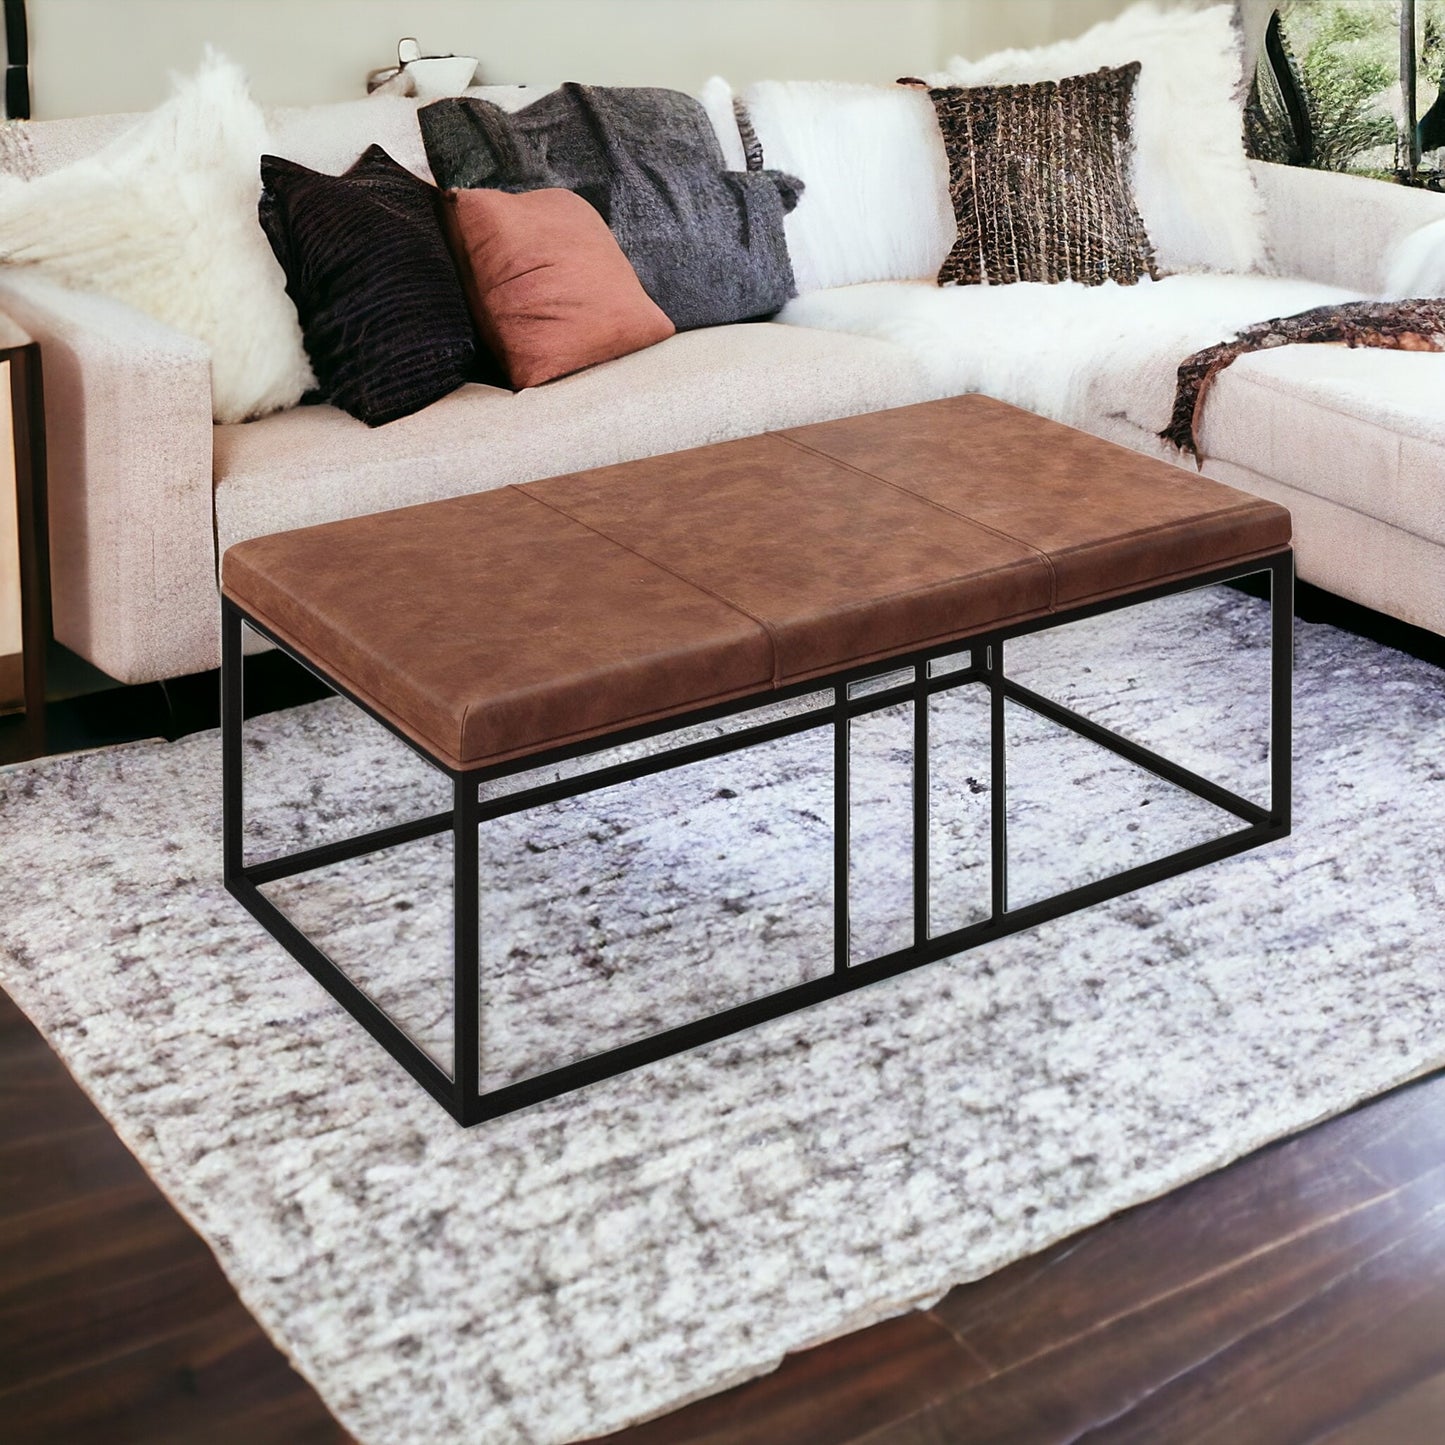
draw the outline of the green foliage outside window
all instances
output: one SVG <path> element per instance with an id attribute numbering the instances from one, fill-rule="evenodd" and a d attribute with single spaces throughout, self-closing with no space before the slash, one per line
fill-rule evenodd
<path id="1" fill-rule="evenodd" d="M 1398 83 L 1398 36 L 1394 5 L 1373 3 L 1318 4 L 1308 1 L 1289 5 L 1281 16 L 1288 35 L 1306 38 L 1302 54 L 1295 39 L 1306 102 L 1310 112 L 1314 141 L 1313 165 L 1321 169 L 1346 170 L 1374 158 L 1367 153 L 1393 146 L 1397 127 L 1382 98 Z"/>
<path id="2" fill-rule="evenodd" d="M 1397 0 L 1289 0 L 1279 6 L 1281 38 L 1310 126 L 1313 148 L 1307 163 L 1318 168 L 1395 177 L 1403 104 L 1400 81 L 1401 7 Z M 1417 111 L 1422 115 L 1421 144 L 1429 152 L 1445 142 L 1445 0 L 1418 0 L 1415 7 Z M 1251 152 L 1265 159 L 1296 162 L 1282 91 L 1264 59 L 1246 118 Z M 1428 157 L 1423 170 L 1438 171 Z"/>
<path id="3" fill-rule="evenodd" d="M 1419 54 L 1419 70 L 1422 81 L 1438 89 L 1445 77 L 1445 4 L 1426 6 L 1422 30 L 1422 41 Z"/>

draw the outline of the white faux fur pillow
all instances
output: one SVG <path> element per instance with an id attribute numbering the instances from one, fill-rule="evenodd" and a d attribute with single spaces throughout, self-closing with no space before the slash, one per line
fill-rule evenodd
<path id="1" fill-rule="evenodd" d="M 1076 38 L 1033 50 L 1006 50 L 974 62 L 955 56 L 933 83 L 971 85 L 1033 83 L 1141 61 L 1134 111 L 1134 195 L 1162 268 L 1172 271 L 1203 269 L 1240 272 L 1261 269 L 1266 255 L 1261 208 L 1243 147 L 1241 39 L 1231 5 L 1216 5 L 1206 9 L 1167 8 L 1145 1 Z"/>
<path id="2" fill-rule="evenodd" d="M 33 266 L 71 288 L 104 292 L 210 347 L 214 420 L 238 422 L 295 404 L 315 383 L 282 271 L 257 221 L 260 155 L 269 147 L 265 122 L 238 67 L 210 53 L 194 77 L 177 83 L 174 96 L 106 147 L 75 163 L 29 180 L 0 176 L 0 261 Z"/>
<path id="3" fill-rule="evenodd" d="M 747 169 L 746 153 L 736 120 L 733 88 L 723 77 L 713 75 L 698 92 L 697 98 L 707 113 L 723 154 L 726 169 L 740 171 Z"/>
<path id="4" fill-rule="evenodd" d="M 746 89 L 742 95 L 763 152 L 765 166 L 799 177 L 807 188 L 797 207 L 784 221 L 798 292 L 871 281 L 933 279 L 957 236 L 957 226 L 949 194 L 947 160 L 934 109 L 926 93 L 904 87 L 825 82 L 759 82 Z"/>

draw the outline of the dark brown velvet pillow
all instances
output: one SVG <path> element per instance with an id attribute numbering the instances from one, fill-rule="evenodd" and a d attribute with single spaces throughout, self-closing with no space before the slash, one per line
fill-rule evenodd
<path id="1" fill-rule="evenodd" d="M 262 191 L 258 211 L 261 224 L 286 275 L 287 291 L 296 305 L 322 397 L 371 426 L 379 426 L 421 409 L 495 367 L 479 351 L 466 300 L 441 227 L 438 191 L 373 145 L 343 174 L 335 177 L 269 154 L 261 158 Z"/>
<path id="2" fill-rule="evenodd" d="M 948 157 L 951 194 L 960 234 L 939 272 L 939 283 L 1083 282 L 1132 284 L 1144 276 L 1157 276 L 1152 246 L 1133 199 L 1129 170 L 1132 154 L 1130 111 L 1139 64 L 1134 64 L 1054 81 L 1025 84 L 930 89 Z"/>

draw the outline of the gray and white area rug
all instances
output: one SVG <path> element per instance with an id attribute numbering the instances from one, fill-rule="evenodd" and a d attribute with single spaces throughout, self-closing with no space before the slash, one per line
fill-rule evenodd
<path id="1" fill-rule="evenodd" d="M 467 1132 L 459 1130 L 223 891 L 219 881 L 219 750 L 216 735 L 133 746 L 0 772 L 0 981 L 45 1033 L 145 1166 L 211 1244 L 247 1305 L 364 1445 L 568 1441 L 662 1412 L 775 1366 L 783 1354 L 919 1303 L 1445 1061 L 1445 673 L 1360 639 L 1302 623 L 1297 630 L 1296 826 L 1292 838 Z M 590 796 L 485 830 L 486 1069 L 502 1080 L 828 967 L 831 800 L 825 731 Z M 1031 684 L 1257 797 L 1266 777 L 1266 609 L 1242 594 L 1211 589 L 1013 645 L 1009 669 Z M 1009 730 L 1016 901 L 1225 830 L 1220 815 L 1064 733 L 1015 713 Z M 250 724 L 248 764 L 257 856 L 438 807 L 442 794 L 410 754 L 340 703 L 323 703 Z M 425 842 L 275 893 L 428 1047 L 446 1048 L 448 849 Z M 908 910 L 908 718 L 882 713 L 855 732 L 855 950 L 893 947 Z M 966 689 L 935 705 L 934 922 L 964 922 L 986 894 L 984 711 Z"/>

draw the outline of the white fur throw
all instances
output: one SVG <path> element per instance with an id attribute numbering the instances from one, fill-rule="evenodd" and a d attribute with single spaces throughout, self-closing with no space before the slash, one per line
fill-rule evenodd
<path id="1" fill-rule="evenodd" d="M 868 285 L 798 297 L 779 314 L 784 323 L 852 333 L 895 343 L 908 351 L 928 379 L 934 396 L 981 392 L 1033 412 L 1129 445 L 1149 444 L 1170 419 L 1179 364 L 1198 349 L 1230 338 L 1246 325 L 1326 304 L 1359 299 L 1354 293 L 1300 279 L 1196 273 L 1119 287 L 1114 281 L 1092 287 L 1075 282 L 943 287 L 899 283 Z"/>
<path id="2" fill-rule="evenodd" d="M 767 166 L 795 175 L 805 182 L 805 195 L 784 223 L 799 294 L 817 289 L 880 280 L 934 279 L 958 232 L 949 194 L 947 160 L 932 104 L 925 93 L 912 89 L 825 82 L 760 82 L 743 93 Z"/>
<path id="3" fill-rule="evenodd" d="M 1195 11 L 1145 2 L 1077 37 L 1044 48 L 1000 52 L 973 62 L 954 56 L 943 74 L 929 78 L 935 84 L 984 85 L 1052 80 L 1139 60 L 1141 64 L 1134 109 L 1134 194 L 1162 268 L 1171 271 L 1198 269 L 1245 271 L 1261 269 L 1265 255 L 1261 208 L 1243 146 L 1241 37 L 1228 4 Z"/>
<path id="4" fill-rule="evenodd" d="M 210 349 L 214 419 L 233 423 L 292 405 L 314 384 L 294 306 L 285 292 L 284 276 L 257 221 L 260 155 L 269 147 L 265 122 L 238 67 L 210 53 L 195 76 L 177 83 L 173 97 L 101 150 L 73 164 L 29 180 L 0 176 L 0 261 L 33 266 L 71 288 L 103 292 L 204 343 Z"/>

